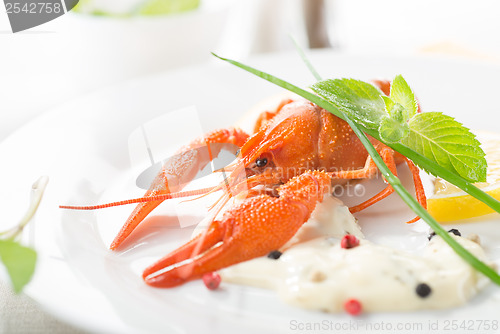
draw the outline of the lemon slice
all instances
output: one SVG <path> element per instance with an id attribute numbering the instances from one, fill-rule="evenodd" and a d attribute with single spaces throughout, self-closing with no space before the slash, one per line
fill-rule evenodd
<path id="1" fill-rule="evenodd" d="M 444 223 L 464 219 L 476 217 L 494 212 L 490 207 L 455 186 L 440 178 L 436 178 L 434 182 L 434 194 L 428 198 L 427 203 L 429 213 L 437 220 Z M 477 136 L 478 140 L 482 143 L 482 147 L 486 154 L 486 159 L 488 164 L 487 175 L 487 182 L 474 184 L 479 188 L 496 199 L 500 199 L 500 134 L 490 132 L 474 131 Z"/>

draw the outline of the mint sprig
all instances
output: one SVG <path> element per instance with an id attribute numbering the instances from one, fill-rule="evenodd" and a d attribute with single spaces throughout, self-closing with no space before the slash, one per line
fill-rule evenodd
<path id="1" fill-rule="evenodd" d="M 366 127 L 362 124 L 358 124 L 354 121 L 333 103 L 321 97 L 274 76 L 236 61 L 220 57 L 214 54 L 218 58 L 230 63 L 274 84 L 305 98 L 347 122 L 361 141 L 384 177 L 410 208 L 419 216 L 461 257 L 473 267 L 487 277 L 496 284 L 500 286 L 500 275 L 493 269 L 481 261 L 463 247 L 453 238 L 443 228 L 411 195 L 402 185 L 399 179 L 391 172 L 365 134 L 365 132 L 374 137 L 380 140 L 379 132 L 373 128 Z M 471 184 L 467 180 L 456 173 L 441 166 L 434 161 L 416 152 L 410 148 L 400 143 L 393 144 L 387 143 L 389 146 L 421 166 L 425 166 L 427 170 L 434 174 L 439 176 L 462 189 L 500 213 L 500 202 Z"/>
<path id="2" fill-rule="evenodd" d="M 438 165 L 455 173 L 470 182 L 486 182 L 486 171 L 487 165 L 484 152 L 470 130 L 449 116 L 437 112 L 417 113 L 417 103 L 413 93 L 403 77 L 399 75 L 394 79 L 389 98 L 384 95 L 380 91 L 368 88 L 371 84 L 357 80 L 347 79 L 323 80 L 311 86 L 312 90 L 332 104 L 366 129 L 371 130 L 377 129 L 376 137 L 384 143 L 388 145 L 400 143 Z M 417 160 L 415 164 L 434 175 L 439 176 Z"/>

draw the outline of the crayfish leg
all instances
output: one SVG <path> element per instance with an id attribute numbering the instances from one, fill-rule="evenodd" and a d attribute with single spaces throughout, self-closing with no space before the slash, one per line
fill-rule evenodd
<path id="1" fill-rule="evenodd" d="M 340 171 L 333 174 L 333 178 L 350 179 L 354 179 L 371 178 L 376 173 L 378 169 L 376 165 L 369 155 L 366 163 L 363 169 L 351 171 Z M 427 207 L 426 198 L 423 187 L 418 168 L 414 165 L 412 161 L 404 157 L 412 174 L 417 201 L 425 208 Z M 361 211 L 378 202 L 387 197 L 394 192 L 393 186 L 388 185 L 384 189 L 374 196 L 364 202 L 350 208 L 350 212 L 353 213 Z M 396 163 L 394 157 L 395 151 L 384 145 L 380 151 L 381 157 L 393 174 L 397 176 L 397 172 Z M 417 221 L 421 217 L 416 217 L 406 223 L 412 223 Z"/>
<path id="2" fill-rule="evenodd" d="M 374 196 L 367 200 L 362 203 L 350 208 L 350 212 L 353 213 L 358 212 L 378 202 L 387 197 L 395 191 L 389 184 L 383 190 Z M 396 164 L 394 158 L 394 151 L 385 146 L 380 150 L 380 154 L 384 162 L 393 174 L 397 177 L 397 173 Z M 361 178 L 370 178 L 374 174 L 372 170 L 379 170 L 369 155 L 367 161 L 367 165 L 369 165 L 358 171 L 352 171 L 353 176 L 361 176 Z"/>

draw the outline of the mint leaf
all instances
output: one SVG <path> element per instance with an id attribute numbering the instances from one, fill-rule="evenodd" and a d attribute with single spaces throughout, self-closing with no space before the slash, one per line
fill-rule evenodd
<path id="1" fill-rule="evenodd" d="M 387 143 L 393 143 L 400 142 L 403 138 L 407 137 L 410 131 L 409 125 L 406 121 L 402 122 L 395 118 L 387 116 L 381 120 L 379 128 L 379 133 L 381 140 Z"/>
<path id="2" fill-rule="evenodd" d="M 418 105 L 413 92 L 405 80 L 401 75 L 397 75 L 394 79 L 391 84 L 390 97 L 395 103 L 402 105 L 404 109 L 408 112 L 408 119 L 412 117 L 416 114 L 418 109 Z"/>
<path id="3" fill-rule="evenodd" d="M 390 143 L 395 143 L 399 142 L 409 134 L 409 126 L 408 124 L 409 114 L 408 110 L 399 103 L 395 102 L 389 97 L 382 95 L 381 97 L 385 104 L 387 112 L 387 115 L 382 118 L 378 130 L 380 137 L 383 142 Z"/>
<path id="4" fill-rule="evenodd" d="M 315 93 L 324 98 L 364 127 L 372 129 L 378 129 L 382 118 L 386 115 L 385 104 L 380 97 L 384 93 L 376 87 L 369 83 L 353 79 L 330 79 L 316 83 L 310 87 Z"/>
<path id="5" fill-rule="evenodd" d="M 394 108 L 396 103 L 389 97 L 384 95 L 381 95 L 381 97 L 384 102 L 386 110 L 388 113 Z"/>
<path id="6" fill-rule="evenodd" d="M 417 114 L 409 121 L 410 131 L 408 136 L 401 141 L 402 144 L 431 160 L 435 162 L 440 166 L 455 172 L 470 182 L 482 182 L 486 181 L 486 169 L 487 165 L 484 151 L 480 148 L 480 143 L 470 131 L 452 117 L 443 114 L 439 112 L 426 112 Z M 425 169 L 425 165 L 420 167 Z"/>
<path id="7" fill-rule="evenodd" d="M 30 280 L 34 272 L 37 257 L 36 253 L 33 249 L 24 246 L 12 240 L 0 240 L 0 258 L 5 266 L 9 275 L 15 292 L 19 293 Z"/>
<path id="8" fill-rule="evenodd" d="M 410 118 L 410 114 L 407 109 L 403 107 L 400 103 L 395 102 L 390 98 L 386 96 L 381 96 L 385 104 L 388 115 L 395 120 L 401 123 L 407 122 Z"/>

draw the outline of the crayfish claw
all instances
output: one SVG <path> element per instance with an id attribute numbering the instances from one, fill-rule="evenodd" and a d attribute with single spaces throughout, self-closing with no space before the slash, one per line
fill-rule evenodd
<path id="1" fill-rule="evenodd" d="M 221 221 L 214 221 L 206 233 L 201 234 L 146 269 L 143 273 L 143 277 L 147 284 L 157 287 L 173 287 L 184 283 L 188 281 L 201 278 L 204 274 L 222 269 L 231 265 L 265 255 L 274 250 L 279 249 L 294 236 L 298 229 L 306 222 L 317 203 L 322 200 L 324 192 L 328 190 L 331 182 L 331 177 L 326 173 L 316 171 L 303 173 L 279 188 L 279 197 L 274 197 L 267 195 L 260 195 L 246 199 L 239 204 L 225 212 Z"/>

